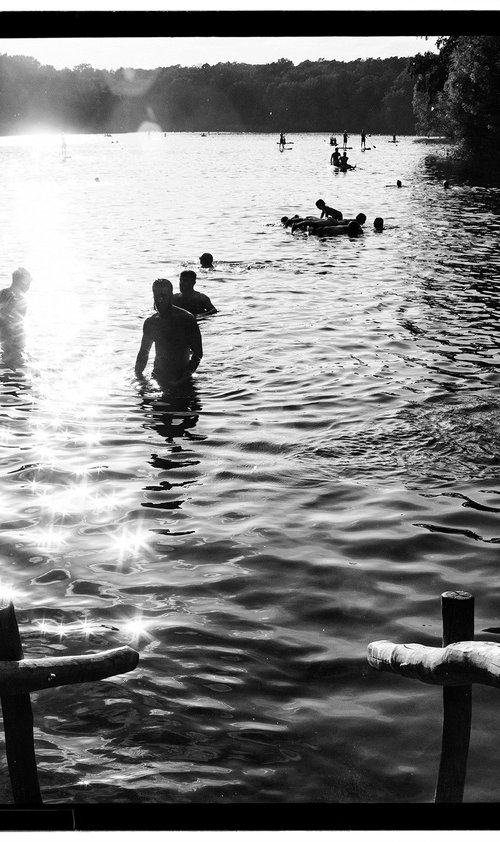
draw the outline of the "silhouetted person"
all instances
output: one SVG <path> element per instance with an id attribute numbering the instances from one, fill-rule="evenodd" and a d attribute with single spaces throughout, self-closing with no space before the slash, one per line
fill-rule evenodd
<path id="1" fill-rule="evenodd" d="M 201 267 L 204 268 L 209 268 L 213 269 L 214 268 L 213 263 L 213 258 L 212 254 L 208 253 L 204 253 L 199 257 Z"/>
<path id="2" fill-rule="evenodd" d="M 446 179 L 443 183 L 443 187 L 444 189 L 448 189 L 449 187 L 449 183 Z"/>
<path id="3" fill-rule="evenodd" d="M 190 313 L 173 305 L 173 287 L 168 279 L 156 279 L 152 286 L 156 313 L 145 320 L 143 327 L 143 337 L 135 365 L 135 372 L 138 377 L 142 375 L 147 363 L 151 347 L 155 344 L 155 358 L 152 374 L 161 386 L 174 385 L 188 378 L 198 367 L 203 355 L 201 334 L 195 317 Z"/>
<path id="4" fill-rule="evenodd" d="M 337 210 L 326 205 L 325 201 L 322 199 L 318 199 L 315 204 L 317 208 L 321 210 L 321 218 L 328 217 L 332 217 L 338 220 L 341 220 L 343 216 L 341 212 Z"/>
<path id="5" fill-rule="evenodd" d="M 340 151 L 338 147 L 337 146 L 331 156 L 330 163 L 335 166 L 340 166 L 340 162 L 341 158 Z"/>
<path id="6" fill-rule="evenodd" d="M 185 270 L 180 273 L 179 280 L 179 286 L 180 292 L 173 295 L 173 304 L 176 306 L 186 310 L 195 316 L 204 315 L 210 315 L 218 312 L 207 295 L 194 290 L 194 286 L 196 282 L 196 273 L 191 270 Z"/>
<path id="7" fill-rule="evenodd" d="M 8 328 L 20 322 L 26 313 L 27 305 L 25 294 L 29 289 L 31 282 L 31 277 L 28 271 L 21 267 L 13 271 L 11 286 L 0 290 L 0 327 Z"/>
<path id="8" fill-rule="evenodd" d="M 378 217 L 374 219 L 374 223 L 373 223 L 375 231 L 382 231 L 384 228 L 384 222 L 383 218 L 379 217 Z"/>
<path id="9" fill-rule="evenodd" d="M 365 149 L 366 145 L 366 134 L 364 130 L 361 133 L 361 149 Z"/>

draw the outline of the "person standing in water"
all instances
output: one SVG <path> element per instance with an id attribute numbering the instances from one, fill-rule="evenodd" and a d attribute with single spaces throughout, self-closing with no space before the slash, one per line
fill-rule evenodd
<path id="1" fill-rule="evenodd" d="M 363 151 L 366 147 L 366 132 L 363 130 L 361 133 L 361 148 Z"/>
<path id="2" fill-rule="evenodd" d="M 27 304 L 25 295 L 29 289 L 31 284 L 31 274 L 25 269 L 21 267 L 12 272 L 12 281 L 10 287 L 0 290 L 0 326 L 7 328 L 18 324 L 26 314 Z"/>
<path id="3" fill-rule="evenodd" d="M 196 282 L 196 273 L 191 270 L 185 270 L 180 273 L 179 280 L 179 286 L 180 292 L 173 295 L 173 304 L 176 306 L 186 310 L 195 316 L 204 315 L 210 315 L 218 312 L 207 295 L 194 290 L 194 286 Z"/>
<path id="4" fill-rule="evenodd" d="M 347 131 L 344 131 L 343 136 L 343 146 L 345 150 L 347 147 L 348 138 L 348 134 Z"/>
<path id="5" fill-rule="evenodd" d="M 151 347 L 155 344 L 155 358 L 152 374 L 161 386 L 172 386 L 188 379 L 197 368 L 203 356 L 202 340 L 196 317 L 173 304 L 173 286 L 169 280 L 161 278 L 154 281 L 152 288 L 156 313 L 145 320 L 142 339 L 135 365 L 135 375 L 141 377 L 147 364 Z"/>

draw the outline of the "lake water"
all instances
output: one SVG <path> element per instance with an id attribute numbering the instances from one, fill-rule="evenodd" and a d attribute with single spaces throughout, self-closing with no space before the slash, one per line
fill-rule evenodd
<path id="1" fill-rule="evenodd" d="M 280 155 L 274 134 L 66 136 L 68 159 L 60 159 L 60 137 L 0 138 L 1 221 L 4 280 L 21 264 L 31 271 L 25 345 L 15 357 L 4 347 L 0 370 L 1 520 L 1 587 L 12 590 L 26 656 L 81 654 L 127 644 L 141 652 L 136 671 L 104 681 L 43 691 L 32 695 L 39 776 L 44 803 L 216 804 L 432 802 L 441 746 L 441 689 L 369 669 L 366 659 L 367 643 L 380 639 L 441 645 L 440 593 L 461 588 L 476 596 L 476 636 L 498 641 L 500 636 L 482 629 L 500 626 L 500 424 L 499 391 L 500 305 L 500 188 L 452 178 L 443 147 L 408 138 L 369 137 L 365 154 L 353 135 L 349 174 L 332 172 L 328 135 L 294 135 L 292 148 Z M 200 323 L 205 350 L 192 393 L 174 404 L 150 380 L 141 387 L 133 371 L 144 319 L 152 313 L 151 283 L 159 276 L 176 280 L 185 267 L 198 271 L 198 289 L 208 294 L 220 312 Z M 500 758 L 490 742 L 499 700 L 494 689 L 476 686 L 465 801 L 499 801 Z M 283 228 L 281 216 L 315 212 L 319 196 L 349 217 L 361 211 L 368 216 L 363 237 L 322 240 Z M 0 802 L 11 803 L 7 767 L 1 750 Z M 199 270 L 198 256 L 212 251 L 216 270 Z M 386 220 L 382 234 L 372 230 L 376 215 Z"/>

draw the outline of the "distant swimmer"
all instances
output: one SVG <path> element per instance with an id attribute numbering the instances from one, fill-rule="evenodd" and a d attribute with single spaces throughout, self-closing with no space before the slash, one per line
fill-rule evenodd
<path id="1" fill-rule="evenodd" d="M 12 272 L 12 281 L 10 287 L 0 290 L 0 326 L 7 328 L 17 326 L 26 313 L 27 307 L 27 303 L 25 295 L 29 289 L 31 284 L 31 274 L 25 269 L 21 267 Z"/>
<path id="2" fill-rule="evenodd" d="M 449 187 L 449 183 L 446 179 L 443 183 L 443 187 L 444 189 L 448 189 Z"/>
<path id="3" fill-rule="evenodd" d="M 343 145 L 345 149 L 347 146 L 348 139 L 348 135 L 347 131 L 344 131 L 343 136 Z"/>
<path id="4" fill-rule="evenodd" d="M 281 145 L 285 145 L 286 143 L 286 137 L 283 131 L 280 134 L 279 144 Z"/>
<path id="5" fill-rule="evenodd" d="M 152 345 L 155 344 L 155 358 L 152 374 L 161 386 L 171 386 L 189 378 L 198 367 L 203 355 L 201 334 L 195 317 L 191 314 L 173 304 L 173 287 L 169 280 L 161 278 L 154 281 L 152 288 L 156 313 L 145 320 L 141 345 L 136 359 L 135 368 L 136 376 L 141 377 L 146 366 Z"/>
<path id="6" fill-rule="evenodd" d="M 398 179 L 396 183 L 396 186 L 399 188 L 403 187 L 402 186 L 402 182 Z"/>
<path id="7" fill-rule="evenodd" d="M 343 216 L 341 212 L 337 210 L 326 205 L 325 201 L 322 199 L 318 199 L 315 204 L 317 208 L 321 210 L 321 218 L 326 217 L 332 217 L 338 220 L 342 220 Z"/>
<path id="8" fill-rule="evenodd" d="M 204 253 L 199 257 L 201 267 L 203 268 L 214 269 L 213 262 L 213 258 L 212 254 L 208 253 Z"/>
<path id="9" fill-rule="evenodd" d="M 365 149 L 366 145 L 366 132 L 363 130 L 361 133 L 361 149 Z"/>
<path id="10" fill-rule="evenodd" d="M 379 217 L 378 217 L 374 219 L 374 229 L 379 232 L 383 230 L 384 228 L 384 222 L 383 218 Z"/>
<path id="11" fill-rule="evenodd" d="M 178 307 L 188 311 L 195 316 L 204 315 L 210 315 L 218 312 L 207 295 L 194 290 L 194 286 L 196 282 L 196 273 L 191 270 L 185 270 L 180 273 L 179 280 L 179 284 L 180 292 L 173 295 L 173 304 Z"/>

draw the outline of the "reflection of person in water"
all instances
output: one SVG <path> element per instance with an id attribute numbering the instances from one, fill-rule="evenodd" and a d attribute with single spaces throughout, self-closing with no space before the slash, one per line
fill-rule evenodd
<path id="1" fill-rule="evenodd" d="M 137 376 L 141 377 L 148 361 L 150 349 L 155 344 L 155 355 L 153 375 L 162 387 L 171 387 L 189 379 L 191 374 L 196 370 L 203 356 L 201 335 L 196 319 L 192 314 L 173 305 L 173 288 L 171 282 L 166 279 L 156 279 L 152 285 L 156 314 L 145 320 L 141 345 L 136 359 L 135 372 Z"/>
<path id="2" fill-rule="evenodd" d="M 31 282 L 31 276 L 25 269 L 19 268 L 13 272 L 11 286 L 0 290 L 0 339 L 2 354 L 2 363 L 6 368 L 16 369 L 24 364 L 23 354 L 25 343 L 25 337 L 23 320 L 27 309 L 25 294 L 29 289 Z"/>

